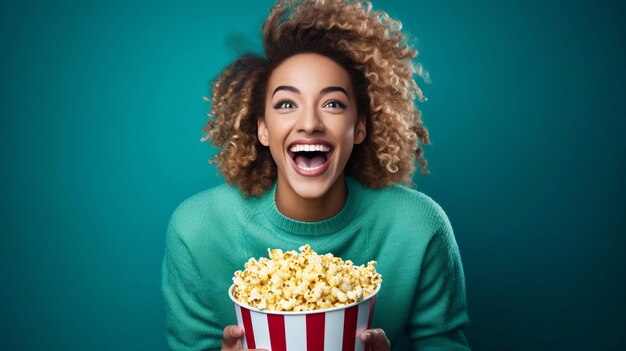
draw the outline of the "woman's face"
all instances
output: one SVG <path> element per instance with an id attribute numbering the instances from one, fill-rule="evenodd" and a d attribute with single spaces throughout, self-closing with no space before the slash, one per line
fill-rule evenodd
<path id="1" fill-rule="evenodd" d="M 332 60 L 319 54 L 306 53 L 293 56 L 281 63 L 272 73 L 269 79 L 265 101 L 265 115 L 258 119 L 258 134 L 260 142 L 269 148 L 278 169 L 278 192 L 293 198 L 310 199 L 318 199 L 329 195 L 338 180 L 343 184 L 343 172 L 354 145 L 363 142 L 365 135 L 365 125 L 362 118 L 357 118 L 355 95 L 348 72 Z"/>

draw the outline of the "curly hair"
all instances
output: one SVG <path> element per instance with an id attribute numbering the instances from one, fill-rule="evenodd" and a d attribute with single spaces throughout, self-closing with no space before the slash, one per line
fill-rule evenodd
<path id="1" fill-rule="evenodd" d="M 370 1 L 356 2 L 345 0 L 278 0 L 262 26 L 265 57 L 254 54 L 244 54 L 223 70 L 212 83 L 211 99 L 204 99 L 212 104 L 208 123 L 202 128 L 206 134 L 200 141 L 209 141 L 220 150 L 209 160 L 220 169 L 228 184 L 238 186 L 245 196 L 261 194 L 273 185 L 277 175 L 277 170 L 268 148 L 264 147 L 257 139 L 257 118 L 264 114 L 266 85 L 272 72 L 283 60 L 299 53 L 316 53 L 329 57 L 349 72 L 356 95 L 358 115 L 366 118 L 366 139 L 360 144 L 355 145 L 346 167 L 346 173 L 367 186 L 376 188 L 398 183 L 412 185 L 411 178 L 415 170 L 414 161 L 418 163 L 421 173 L 429 174 L 421 145 L 430 144 L 428 131 L 422 123 L 421 112 L 415 105 L 415 100 L 424 101 L 424 95 L 413 78 L 416 74 L 428 81 L 428 75 L 419 64 L 412 61 L 419 54 L 409 43 L 401 31 L 402 24 L 383 11 L 373 11 Z"/>

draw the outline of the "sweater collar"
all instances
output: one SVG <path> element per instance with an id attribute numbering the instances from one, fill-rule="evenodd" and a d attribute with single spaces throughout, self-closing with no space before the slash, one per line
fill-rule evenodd
<path id="1" fill-rule="evenodd" d="M 273 187 L 262 196 L 261 212 L 276 228 L 292 234 L 301 235 L 320 236 L 335 233 L 339 231 L 349 224 L 353 217 L 358 203 L 359 189 L 362 185 L 357 181 L 350 177 L 346 176 L 344 177 L 348 191 L 348 195 L 345 204 L 341 211 L 332 217 L 321 221 L 309 222 L 299 221 L 288 217 L 282 214 L 277 208 L 275 198 L 277 183 L 275 180 Z"/>

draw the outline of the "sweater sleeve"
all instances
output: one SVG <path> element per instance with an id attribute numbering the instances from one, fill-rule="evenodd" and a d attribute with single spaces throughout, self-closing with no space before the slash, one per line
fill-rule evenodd
<path id="1" fill-rule="evenodd" d="M 221 350 L 221 330 L 209 306 L 209 302 L 202 299 L 198 282 L 202 281 L 194 262 L 192 253 L 181 232 L 184 232 L 184 226 L 178 225 L 173 215 L 168 226 L 165 252 L 162 267 L 162 277 L 161 288 L 165 304 L 166 322 L 166 339 L 171 350 Z"/>
<path id="2" fill-rule="evenodd" d="M 411 344 L 411 350 L 427 351 L 470 350 L 466 339 L 461 329 L 468 321 L 464 276 L 458 248 L 449 220 L 443 211 L 439 211 L 442 219 L 440 229 L 435 232 L 427 246 L 422 263 L 421 271 L 409 321 L 406 332 Z"/>

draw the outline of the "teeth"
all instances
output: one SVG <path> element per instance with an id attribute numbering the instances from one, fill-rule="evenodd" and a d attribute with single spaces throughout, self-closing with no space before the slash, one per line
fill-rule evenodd
<path id="1" fill-rule="evenodd" d="M 310 152 L 317 151 L 326 152 L 330 151 L 330 147 L 326 145 L 316 144 L 297 144 L 292 146 L 291 145 L 290 151 L 293 152 L 303 152 L 301 151 Z"/>

